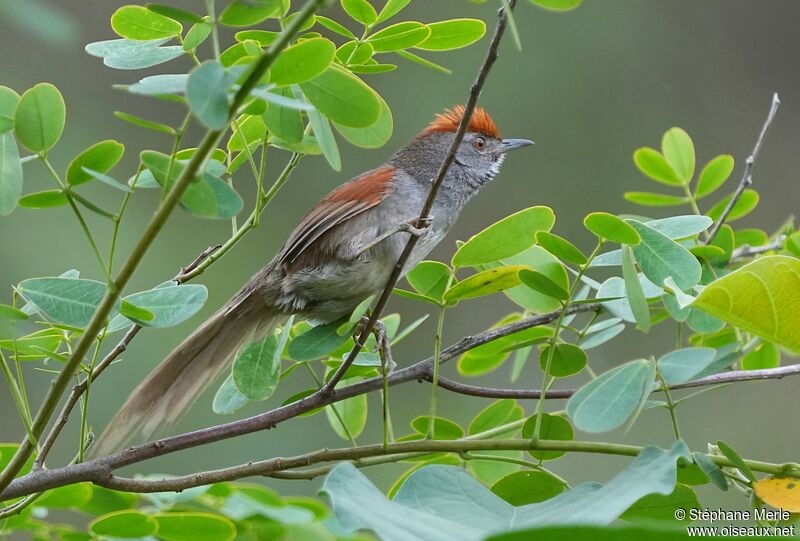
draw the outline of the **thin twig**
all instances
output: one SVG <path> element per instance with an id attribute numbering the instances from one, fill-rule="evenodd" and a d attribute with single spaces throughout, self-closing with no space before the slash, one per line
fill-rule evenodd
<path id="1" fill-rule="evenodd" d="M 38 438 L 43 434 L 73 376 L 95 338 L 105 325 L 108 316 L 134 273 L 163 227 L 185 191 L 203 168 L 227 129 L 230 121 L 283 49 L 288 46 L 291 40 L 310 16 L 323 4 L 325 0 L 308 0 L 298 14 L 270 47 L 256 62 L 232 100 L 229 112 L 229 119 L 224 128 L 208 130 L 182 173 L 149 222 L 136 245 L 114 281 L 110 283 L 92 318 L 61 372 L 53 381 L 34 420 L 32 433 Z M 9 462 L 0 474 L 0 490 L 6 488 L 23 467 L 34 450 L 35 446 L 27 436 L 20 444 Z"/>
<path id="2" fill-rule="evenodd" d="M 774 240 L 764 245 L 756 246 L 751 246 L 747 244 L 741 246 L 733 251 L 731 255 L 731 260 L 736 261 L 734 260 L 750 257 L 772 251 L 782 250 L 786 239 L 786 235 L 781 234 Z"/>
<path id="3" fill-rule="evenodd" d="M 449 149 L 432 184 L 427 198 L 415 223 L 416 228 L 422 228 L 428 223 L 431 210 L 438 191 L 447 173 L 455 158 L 456 153 L 464 137 L 479 96 L 490 71 L 498 56 L 499 45 L 507 24 L 505 9 L 501 8 L 498 14 L 498 21 L 489 48 L 476 78 L 471 87 L 468 100 L 465 106 L 462 118 Z M 345 360 L 330 379 L 319 391 L 323 395 L 332 393 L 336 385 L 342 378 L 357 356 L 375 324 L 380 317 L 395 287 L 420 236 L 411 235 L 386 284 L 374 308 L 369 317 L 369 321 L 355 341 L 355 345 Z M 509 6 L 513 10 L 517 0 L 509 0 Z"/>
<path id="4" fill-rule="evenodd" d="M 751 154 L 746 159 L 744 171 L 739 184 L 731 199 L 720 217 L 714 224 L 708 235 L 706 245 L 711 243 L 733 209 L 746 188 L 752 184 L 752 174 L 756 160 L 761 150 L 766 134 L 774 119 L 781 102 L 779 96 L 776 91 L 773 95 L 770 109 Z"/>

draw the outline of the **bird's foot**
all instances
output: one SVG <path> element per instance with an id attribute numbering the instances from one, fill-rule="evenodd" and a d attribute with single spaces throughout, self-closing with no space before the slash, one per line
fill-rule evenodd
<path id="1" fill-rule="evenodd" d="M 372 241 L 360 248 L 355 256 L 359 256 L 376 246 L 388 238 L 398 233 L 408 233 L 416 237 L 423 235 L 432 222 L 434 217 L 428 216 L 422 220 L 420 227 L 417 227 L 417 219 L 415 218 L 397 225 L 395 227 L 379 236 Z"/>
<path id="2" fill-rule="evenodd" d="M 380 371 L 382 375 L 387 376 L 391 374 L 396 366 L 392 356 L 390 343 L 387 331 L 385 325 L 378 319 L 372 328 L 372 332 L 376 341 L 376 350 L 379 354 L 381 359 L 381 367 Z M 354 334 L 357 340 L 367 326 L 370 318 L 366 315 L 361 318 L 355 329 Z"/>

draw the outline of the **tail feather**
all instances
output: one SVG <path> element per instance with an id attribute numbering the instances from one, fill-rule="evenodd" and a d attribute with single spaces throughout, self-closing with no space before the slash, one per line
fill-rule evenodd
<path id="1" fill-rule="evenodd" d="M 175 422 L 192 404 L 198 397 L 231 363 L 238 350 L 246 343 L 262 338 L 279 323 L 280 315 L 277 311 L 269 309 L 257 295 L 248 292 L 236 296 L 212 316 L 179 345 L 130 395 L 120 410 L 110 422 L 92 450 L 92 456 L 102 456 L 118 450 L 135 438 L 149 439 L 160 430 Z"/>

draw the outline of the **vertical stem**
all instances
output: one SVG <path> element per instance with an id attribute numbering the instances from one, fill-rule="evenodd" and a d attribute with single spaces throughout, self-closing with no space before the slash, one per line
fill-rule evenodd
<path id="1" fill-rule="evenodd" d="M 341 426 L 345 434 L 353 447 L 357 447 L 357 443 L 349 429 L 345 423 L 343 418 L 336 407 L 336 404 L 330 404 L 329 406 L 334 415 Z M 322 387 L 322 383 L 313 369 L 308 362 L 304 362 L 303 364 L 315 382 L 318 388 Z"/>
<path id="2" fill-rule="evenodd" d="M 434 343 L 434 358 L 432 380 L 431 400 L 429 425 L 426 437 L 430 439 L 434 438 L 436 414 L 438 395 L 438 384 L 440 360 L 442 347 L 442 339 L 445 313 L 446 311 L 446 304 L 444 300 L 440 305 L 437 323 L 437 328 Z M 453 279 L 453 272 L 451 271 L 445 290 L 449 288 Z"/>
<path id="3" fill-rule="evenodd" d="M 569 290 L 569 294 L 567 300 L 563 303 L 561 312 L 554 328 L 553 338 L 550 341 L 546 363 L 543 375 L 542 388 L 542 392 L 537 404 L 535 413 L 536 417 L 534 432 L 532 438 L 533 441 L 538 441 L 541 429 L 541 421 L 546 395 L 555 378 L 550 377 L 550 371 L 553 357 L 563 321 L 570 304 L 571 300 L 580 284 L 583 276 L 593 260 L 604 246 L 605 241 L 600 239 L 597 245 L 584 265 L 580 266 L 575 279 Z"/>
<path id="4" fill-rule="evenodd" d="M 665 398 L 669 412 L 674 434 L 676 439 L 680 441 L 681 436 L 677 419 L 676 410 L 676 406 L 672 399 L 669 387 L 661 374 L 655 359 L 652 359 L 655 369 L 657 378 L 660 382 L 663 391 L 665 395 Z"/>

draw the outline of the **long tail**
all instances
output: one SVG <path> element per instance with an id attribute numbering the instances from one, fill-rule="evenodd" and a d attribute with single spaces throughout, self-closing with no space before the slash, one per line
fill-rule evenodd
<path id="1" fill-rule="evenodd" d="M 283 319 L 277 311 L 266 306 L 261 296 L 253 293 L 248 287 L 240 292 L 181 343 L 130 395 L 120 410 L 110 422 L 91 452 L 92 456 L 104 456 L 120 449 L 134 438 L 150 439 L 155 433 L 176 421 L 198 397 L 231 363 L 238 349 L 247 342 L 263 337 Z"/>

